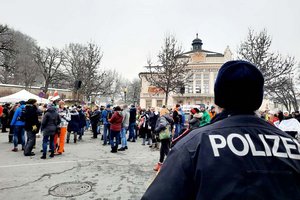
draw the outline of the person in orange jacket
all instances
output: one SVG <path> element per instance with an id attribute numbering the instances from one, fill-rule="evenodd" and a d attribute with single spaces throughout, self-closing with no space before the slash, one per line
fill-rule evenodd
<path id="1" fill-rule="evenodd" d="M 58 114 L 60 115 L 61 119 L 60 127 L 59 142 L 59 146 L 57 152 L 58 155 L 62 154 L 64 151 L 65 138 L 67 130 L 68 120 L 69 122 L 68 115 L 68 110 L 64 107 L 65 103 L 65 102 L 61 100 L 58 104 L 59 104 Z"/>
<path id="2" fill-rule="evenodd" d="M 214 116 L 215 118 L 216 113 L 215 108 L 215 106 L 211 106 L 210 113 L 209 111 L 210 118 L 211 120 Z"/>

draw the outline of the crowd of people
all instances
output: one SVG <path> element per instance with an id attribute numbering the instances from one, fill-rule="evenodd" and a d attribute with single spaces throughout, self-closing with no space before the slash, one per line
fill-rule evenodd
<path id="1" fill-rule="evenodd" d="M 147 145 L 154 150 L 160 150 L 160 156 L 153 169 L 158 172 L 165 158 L 168 154 L 172 145 L 176 144 L 181 138 L 187 135 L 190 131 L 209 124 L 212 121 L 219 116 L 215 106 L 208 107 L 203 104 L 194 107 L 188 113 L 184 112 L 180 104 L 176 104 L 173 109 L 167 108 L 165 105 L 160 108 L 149 107 L 148 109 L 142 109 L 133 105 L 129 106 L 125 104 L 121 106 L 113 106 L 109 104 L 102 106 L 95 105 L 91 110 L 89 106 L 66 106 L 62 100 L 43 105 L 38 105 L 36 100 L 30 98 L 27 102 L 23 101 L 18 102 L 13 105 L 7 103 L 0 107 L 0 116 L 3 134 L 9 129 L 8 141 L 14 144 L 12 151 L 17 152 L 19 143 L 20 144 L 25 156 L 33 156 L 36 154 L 32 150 L 35 146 L 37 133 L 41 132 L 43 136 L 42 150 L 43 154 L 42 159 L 46 159 L 47 149 L 49 145 L 50 158 L 62 154 L 64 151 L 65 142 L 69 144 L 72 134 L 73 142 L 81 141 L 85 131 L 91 129 L 92 133 L 92 138 L 95 139 L 100 135 L 104 145 L 110 145 L 112 154 L 120 151 L 124 151 L 128 149 L 128 142 L 136 142 L 140 137 L 142 145 Z M 277 110 L 268 111 L 260 112 L 260 117 L 277 127 L 295 137 L 300 133 L 300 115 L 298 110 L 291 114 Z"/>
<path id="2" fill-rule="evenodd" d="M 296 111 L 290 114 L 286 111 L 275 110 L 260 112 L 256 112 L 262 103 L 264 79 L 260 71 L 251 63 L 243 61 L 230 61 L 222 66 L 217 77 L 214 90 L 216 107 L 202 104 L 191 109 L 188 113 L 184 112 L 180 104 L 176 104 L 173 109 L 163 106 L 159 108 L 150 107 L 145 109 L 131 105 L 113 106 L 109 104 L 102 106 L 95 105 L 91 110 L 88 106 L 73 105 L 68 107 L 62 100 L 43 105 L 38 105 L 36 100 L 20 101 L 14 105 L 6 104 L 0 107 L 0 114 L 3 133 L 9 128 L 8 140 L 13 143 L 13 152 L 19 151 L 18 147 L 20 143 L 25 156 L 35 156 L 33 149 L 36 143 L 36 134 L 41 131 L 43 135 L 42 152 L 42 159 L 46 159 L 49 145 L 50 158 L 63 153 L 65 140 L 69 144 L 72 133 L 74 144 L 83 139 L 84 132 L 91 127 L 93 140 L 101 136 L 104 146 L 110 145 L 112 153 L 128 150 L 128 142 L 135 142 L 141 137 L 141 145 L 147 146 L 160 151 L 158 162 L 153 169 L 159 173 L 142 198 L 143 199 L 240 199 L 244 197 L 248 199 L 289 199 L 293 196 L 292 191 L 300 195 L 299 185 L 300 163 L 300 147 L 299 143 L 300 125 L 300 113 Z M 223 183 L 228 186 L 215 190 L 215 186 Z M 236 91 L 240 91 L 239 96 L 234 96 Z M 276 184 L 276 190 L 271 188 Z M 25 142 L 25 131 L 27 140 Z"/>

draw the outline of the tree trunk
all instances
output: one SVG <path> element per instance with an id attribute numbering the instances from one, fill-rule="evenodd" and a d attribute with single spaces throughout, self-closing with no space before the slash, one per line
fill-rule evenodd
<path id="1" fill-rule="evenodd" d="M 169 93 L 168 90 L 165 94 L 165 104 L 167 107 L 168 103 L 168 99 Z"/>
<path id="2" fill-rule="evenodd" d="M 47 80 L 45 81 L 44 90 L 45 94 L 47 94 L 48 90 L 48 89 L 50 82 L 51 81 Z"/>

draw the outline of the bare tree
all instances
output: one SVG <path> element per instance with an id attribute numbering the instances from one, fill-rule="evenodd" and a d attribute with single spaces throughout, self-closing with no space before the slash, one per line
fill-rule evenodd
<path id="1" fill-rule="evenodd" d="M 148 73 L 145 77 L 148 82 L 153 86 L 157 87 L 157 88 L 162 90 L 165 94 L 165 104 L 167 104 L 170 92 L 177 92 L 179 88 L 183 86 L 186 82 L 189 70 L 187 68 L 187 61 L 178 58 L 182 55 L 182 47 L 178 46 L 177 41 L 174 36 L 168 36 L 164 39 L 164 43 L 161 50 L 158 55 L 158 61 L 159 65 L 152 65 L 151 60 L 148 60 L 148 66 L 146 66 Z"/>
<path id="2" fill-rule="evenodd" d="M 98 94 L 105 96 L 109 96 L 110 95 L 114 97 L 116 94 L 121 92 L 122 90 L 122 78 L 120 74 L 115 71 L 117 70 L 107 70 L 103 72 L 104 77 L 105 76 L 101 84 L 98 85 L 98 91 L 97 89 Z"/>
<path id="3" fill-rule="evenodd" d="M 101 85 L 104 81 L 105 74 L 101 72 L 100 67 L 100 63 L 103 56 L 102 52 L 100 47 L 93 43 L 88 43 L 85 48 L 86 53 L 85 54 L 83 62 L 84 67 L 85 71 L 84 70 L 82 81 L 83 79 L 82 86 L 82 90 L 83 94 L 87 97 L 91 96 L 93 92 L 98 92 L 98 88 L 99 84 Z"/>
<path id="4" fill-rule="evenodd" d="M 280 88 L 274 88 L 271 93 L 276 95 L 273 95 L 273 100 L 276 102 L 278 102 L 284 105 L 284 106 L 289 112 L 293 109 L 292 108 L 295 110 L 299 110 L 299 108 L 297 100 L 298 95 L 297 94 L 297 89 L 294 84 L 292 78 L 288 78 L 284 80 L 282 80 L 283 82 Z"/>
<path id="5" fill-rule="evenodd" d="M 47 93 L 49 86 L 53 81 L 57 75 L 60 71 L 62 66 L 64 63 L 64 56 L 63 52 L 55 48 L 50 49 L 50 48 L 43 49 L 39 47 L 37 47 L 34 54 L 35 56 L 35 61 L 39 68 L 44 79 L 44 87 L 45 93 Z"/>
<path id="6" fill-rule="evenodd" d="M 93 43 L 89 43 L 86 45 L 78 44 L 74 44 L 70 43 L 65 49 L 66 61 L 66 70 L 70 77 L 73 83 L 77 80 L 82 82 L 81 89 L 78 91 L 88 98 L 90 96 L 94 93 L 95 94 L 99 92 L 99 88 L 103 83 L 105 78 L 105 74 L 100 69 L 100 63 L 103 55 L 100 47 Z"/>
<path id="7" fill-rule="evenodd" d="M 289 56 L 285 57 L 278 53 L 271 52 L 270 49 L 272 43 L 272 39 L 268 34 L 266 30 L 256 33 L 253 30 L 249 29 L 248 35 L 245 41 L 241 43 L 238 49 L 238 58 L 241 59 L 247 60 L 253 63 L 260 69 L 264 76 L 265 80 L 265 88 L 266 94 L 279 103 L 283 104 L 289 110 L 292 108 L 288 105 L 293 105 L 294 109 L 298 108 L 296 97 L 295 88 L 290 80 L 290 76 L 294 69 L 295 61 L 294 57 Z"/>
<path id="8" fill-rule="evenodd" d="M 13 81 L 15 67 L 14 56 L 14 50 L 13 45 L 14 47 L 13 33 L 11 29 L 6 25 L 1 25 L 0 23 L 0 79 L 1 83 L 10 83 L 12 79 Z"/>
<path id="9" fill-rule="evenodd" d="M 11 30 L 7 25 L 4 25 L 0 24 L 0 66 L 2 66 L 3 58 L 3 56 L 9 54 L 13 53 L 13 44 L 14 44 L 12 31 Z"/>
<path id="10" fill-rule="evenodd" d="M 134 104 L 137 104 L 135 103 L 140 102 L 141 85 L 141 80 L 139 79 L 135 79 L 133 80 L 129 83 L 127 95 L 127 102 Z"/>
<path id="11" fill-rule="evenodd" d="M 40 77 L 40 73 L 38 69 L 38 67 L 34 60 L 34 49 L 36 48 L 36 44 L 34 40 L 30 37 L 18 31 L 14 31 L 14 36 L 15 62 L 15 72 L 14 83 L 17 84 L 25 85 L 26 88 L 28 88 L 34 84 Z"/>

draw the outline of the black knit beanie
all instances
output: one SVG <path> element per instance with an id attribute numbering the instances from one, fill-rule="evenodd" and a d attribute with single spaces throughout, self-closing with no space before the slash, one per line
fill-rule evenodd
<path id="1" fill-rule="evenodd" d="M 37 100 L 35 99 L 30 99 L 25 103 L 29 104 L 33 104 L 37 102 Z"/>
<path id="2" fill-rule="evenodd" d="M 222 108 L 233 111 L 244 112 L 249 112 L 257 110 L 261 105 L 263 98 L 264 88 L 263 90 L 264 82 L 264 78 L 262 74 L 258 68 L 254 65 L 249 62 L 245 61 L 238 60 L 236 61 L 230 61 L 223 64 L 218 73 L 215 84 L 214 88 L 215 98 L 215 104 Z"/>

